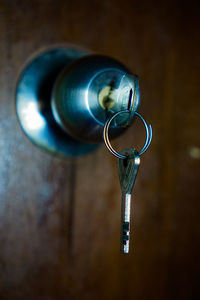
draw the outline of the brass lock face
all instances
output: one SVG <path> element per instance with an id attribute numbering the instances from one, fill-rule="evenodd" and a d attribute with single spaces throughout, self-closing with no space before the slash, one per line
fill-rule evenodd
<path id="1" fill-rule="evenodd" d="M 116 90 L 113 90 L 112 86 L 106 86 L 100 90 L 98 97 L 99 103 L 104 110 L 107 110 L 112 109 L 115 104 L 115 98 L 116 98 L 115 94 Z"/>
<path id="2" fill-rule="evenodd" d="M 108 117 L 117 112 L 121 110 L 124 110 L 128 108 L 128 102 L 131 88 L 134 92 L 137 90 L 137 96 L 139 93 L 136 88 L 137 84 L 137 78 L 135 75 L 135 81 L 133 76 L 119 70 L 113 70 L 111 71 L 107 71 L 103 74 L 98 75 L 97 81 L 96 83 L 94 78 L 91 89 L 97 90 L 98 98 L 97 98 L 101 108 L 104 110 L 100 110 L 96 108 L 93 111 L 94 116 L 104 124 L 108 118 Z M 112 125 L 119 126 L 123 126 L 130 117 L 127 115 L 123 115 L 125 116 L 121 116 L 115 120 Z M 134 100 L 129 110 L 135 110 L 135 107 L 137 100 L 134 96 Z M 103 86 L 103 88 L 99 89 L 98 86 Z M 94 104 L 94 101 L 91 96 L 91 100 Z M 92 102 L 90 107 L 93 107 Z"/>

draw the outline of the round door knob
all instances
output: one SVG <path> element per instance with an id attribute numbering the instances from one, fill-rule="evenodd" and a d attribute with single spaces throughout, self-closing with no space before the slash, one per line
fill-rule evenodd
<path id="1" fill-rule="evenodd" d="M 112 58 L 100 55 L 95 55 L 85 50 L 73 47 L 61 47 L 54 47 L 38 53 L 27 62 L 18 79 L 16 90 L 16 110 L 20 124 L 24 132 L 32 142 L 41 148 L 55 154 L 67 156 L 79 156 L 93 151 L 103 140 L 102 135 L 105 122 L 113 113 L 127 108 L 129 104 L 129 94 L 132 89 L 133 98 L 129 119 L 129 123 L 133 120 L 134 114 L 139 104 L 139 94 L 138 77 L 130 73 L 128 69 L 119 62 Z M 122 126 L 127 122 L 127 116 L 122 116 L 113 123 L 110 130 L 110 138 L 120 135 L 126 129 Z"/>

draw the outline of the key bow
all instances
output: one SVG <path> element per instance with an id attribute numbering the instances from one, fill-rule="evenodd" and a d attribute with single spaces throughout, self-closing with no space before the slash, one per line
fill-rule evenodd
<path id="1" fill-rule="evenodd" d="M 139 154 L 136 150 L 135 148 L 128 148 L 130 149 L 126 149 L 121 152 L 122 153 L 128 157 L 125 159 L 118 159 L 118 173 L 121 189 L 123 194 L 131 194 L 134 184 L 137 174 L 140 162 L 140 158 Z"/>

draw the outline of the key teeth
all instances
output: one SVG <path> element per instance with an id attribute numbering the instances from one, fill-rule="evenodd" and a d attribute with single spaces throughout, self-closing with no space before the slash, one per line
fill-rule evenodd
<path id="1" fill-rule="evenodd" d="M 125 232 L 129 231 L 130 223 L 128 222 L 123 222 L 123 231 L 127 231 Z"/>
<path id="2" fill-rule="evenodd" d="M 130 223 L 128 222 L 123 222 L 122 238 L 122 244 L 125 245 L 127 244 L 127 241 L 129 241 L 129 231 Z"/>

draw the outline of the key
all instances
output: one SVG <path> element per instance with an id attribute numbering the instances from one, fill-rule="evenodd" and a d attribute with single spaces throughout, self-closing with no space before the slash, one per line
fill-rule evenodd
<path id="1" fill-rule="evenodd" d="M 139 154 L 134 147 L 129 149 L 123 150 L 121 153 L 128 156 L 127 157 L 126 159 L 118 159 L 118 174 L 122 193 L 121 210 L 121 237 L 120 246 L 121 252 L 125 254 L 129 253 L 130 230 L 130 219 L 131 199 L 131 195 L 134 184 L 137 174 L 140 163 L 140 158 Z"/>

